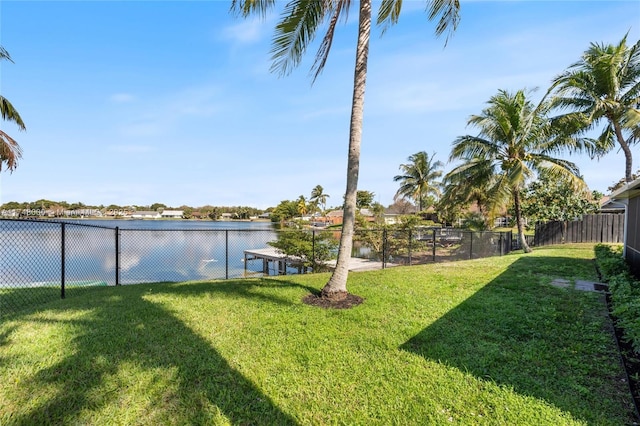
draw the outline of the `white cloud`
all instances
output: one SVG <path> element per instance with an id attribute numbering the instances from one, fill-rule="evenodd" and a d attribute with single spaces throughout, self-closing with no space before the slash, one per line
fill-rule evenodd
<path id="1" fill-rule="evenodd" d="M 241 44 L 251 44 L 256 43 L 264 39 L 265 35 L 272 27 L 268 21 L 257 18 L 243 20 L 234 25 L 231 25 L 223 28 L 221 32 L 223 38 Z"/>
<path id="2" fill-rule="evenodd" d="M 109 98 L 110 101 L 116 103 L 129 103 L 134 101 L 135 100 L 135 96 L 131 94 L 127 93 L 114 93 L 116 94 L 112 94 Z"/>
<path id="3" fill-rule="evenodd" d="M 147 99 L 137 105 L 139 109 L 127 112 L 126 122 L 119 124 L 121 135 L 131 137 L 142 137 L 163 135 L 172 130 L 182 128 L 184 119 L 193 118 L 207 119 L 214 116 L 221 111 L 232 107 L 234 103 L 229 100 L 218 86 L 214 85 L 203 84 L 199 86 L 189 87 L 173 93 Z"/>

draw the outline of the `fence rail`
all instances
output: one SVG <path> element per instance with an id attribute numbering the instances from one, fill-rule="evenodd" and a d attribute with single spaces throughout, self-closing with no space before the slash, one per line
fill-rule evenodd
<path id="1" fill-rule="evenodd" d="M 280 231 L 272 229 L 131 229 L 57 221 L 37 220 L 3 219 L 0 223 L 0 316 L 31 305 L 80 293 L 91 288 L 153 282 L 175 282 L 193 280 L 225 279 L 296 273 L 301 270 L 293 259 L 283 255 L 280 265 L 268 268 L 261 262 L 251 261 L 245 253 L 270 247 L 268 243 L 277 240 Z M 445 228 L 439 229 L 419 228 L 410 230 L 364 229 L 355 231 L 352 256 L 369 269 L 434 262 L 468 259 L 508 254 L 517 244 L 510 232 L 477 232 Z M 330 233 L 332 239 L 339 240 L 340 231 L 299 230 L 311 234 L 314 243 L 318 233 Z M 309 256 L 315 258 L 313 251 Z"/>

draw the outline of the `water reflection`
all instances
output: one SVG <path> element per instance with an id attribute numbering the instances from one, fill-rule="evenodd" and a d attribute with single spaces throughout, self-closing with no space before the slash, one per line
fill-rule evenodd
<path id="1" fill-rule="evenodd" d="M 277 239 L 275 232 L 269 223 L 236 222 L 138 221 L 84 221 L 80 223 L 65 223 L 13 221 L 1 220 L 0 225 L 0 287 L 24 287 L 60 284 L 63 266 L 67 285 L 84 285 L 99 283 L 114 285 L 116 281 L 116 266 L 119 266 L 119 283 L 126 284 L 144 282 L 192 280 L 241 277 L 245 275 L 244 250 L 268 247 L 267 242 Z M 261 265 L 246 265 L 248 272 L 261 272 Z M 116 259 L 116 246 L 120 255 Z"/>

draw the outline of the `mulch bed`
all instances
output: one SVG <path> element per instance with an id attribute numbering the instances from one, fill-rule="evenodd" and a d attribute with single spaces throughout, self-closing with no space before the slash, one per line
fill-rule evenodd
<path id="1" fill-rule="evenodd" d="M 362 297 L 348 293 L 341 294 L 336 297 L 329 297 L 325 296 L 320 293 L 310 294 L 302 299 L 303 303 L 309 305 L 327 309 L 349 309 L 361 304 L 364 300 Z"/>

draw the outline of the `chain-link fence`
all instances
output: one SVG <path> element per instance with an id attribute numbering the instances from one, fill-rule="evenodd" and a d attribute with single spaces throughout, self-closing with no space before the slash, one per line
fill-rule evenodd
<path id="1" fill-rule="evenodd" d="M 382 267 L 405 265 L 414 265 L 435 262 L 471 259 L 508 254 L 512 249 L 513 241 L 511 232 L 476 232 L 453 228 L 419 228 L 404 230 L 359 230 L 354 233 L 354 257 L 364 257 L 382 262 Z"/>
<path id="2" fill-rule="evenodd" d="M 116 256 L 114 238 L 115 229 L 89 225 L 76 225 L 71 223 L 21 220 L 0 220 L 0 315 L 27 306 L 66 296 L 97 286 L 113 285 L 115 281 L 114 260 Z"/>
<path id="3" fill-rule="evenodd" d="M 98 287 L 151 282 L 174 282 L 196 280 L 224 279 L 295 273 L 331 269 L 341 231 L 300 230 L 284 232 L 269 228 L 263 229 L 131 229 L 65 222 L 10 219 L 0 221 L 0 316 L 31 305 L 69 296 Z M 445 228 L 439 229 L 419 228 L 410 230 L 364 229 L 355 231 L 351 270 L 378 269 L 393 266 L 478 258 L 509 253 L 513 246 L 511 232 L 475 232 Z M 287 235 L 287 254 L 271 246 L 268 242 L 283 241 Z"/>

